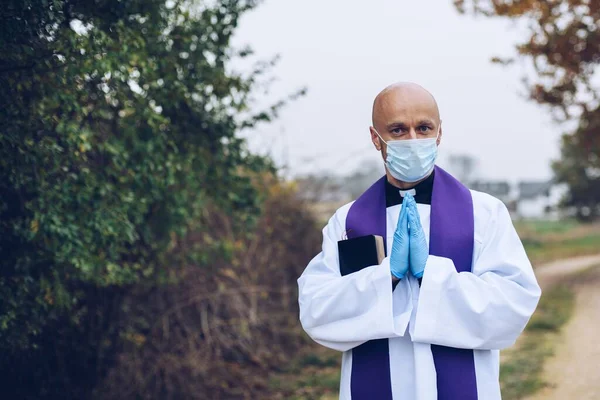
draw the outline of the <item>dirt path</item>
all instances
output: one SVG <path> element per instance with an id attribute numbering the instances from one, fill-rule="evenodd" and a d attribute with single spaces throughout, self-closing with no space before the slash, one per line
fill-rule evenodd
<path id="1" fill-rule="evenodd" d="M 563 260 L 559 260 L 538 266 L 536 269 L 536 276 L 540 285 L 543 289 L 565 276 L 581 271 L 596 265 L 600 265 L 600 254 L 595 255 L 576 257 Z"/>
<path id="2" fill-rule="evenodd" d="M 556 353 L 547 363 L 544 368 L 544 380 L 552 384 L 527 400 L 555 400 L 562 399 L 595 400 L 600 399 L 600 338 L 598 334 L 600 330 L 600 268 L 596 268 L 580 279 L 575 280 L 576 299 L 575 313 L 563 330 L 560 337 L 560 343 L 556 348 Z M 561 277 L 586 269 L 595 265 L 600 265 L 600 256 L 592 256 L 577 258 L 541 266 L 535 271 L 542 287 L 547 287 Z"/>

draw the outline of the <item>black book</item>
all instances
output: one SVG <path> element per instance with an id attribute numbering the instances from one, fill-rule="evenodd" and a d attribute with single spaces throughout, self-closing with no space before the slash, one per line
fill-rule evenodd
<path id="1" fill-rule="evenodd" d="M 342 276 L 358 271 L 366 267 L 380 264 L 385 256 L 384 244 L 382 236 L 377 235 L 367 235 L 345 240 L 338 241 L 338 247 L 340 270 Z"/>

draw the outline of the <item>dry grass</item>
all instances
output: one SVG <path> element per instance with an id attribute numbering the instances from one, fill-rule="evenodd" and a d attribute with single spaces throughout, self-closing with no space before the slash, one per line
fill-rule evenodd
<path id="1" fill-rule="evenodd" d="M 291 363 L 284 369 L 278 373 L 272 374 L 270 385 L 282 396 L 281 399 L 302 400 L 314 400 L 337 399 L 339 387 L 341 353 L 333 351 L 313 343 Z M 311 340 L 307 336 L 306 340 Z"/>
<path id="2" fill-rule="evenodd" d="M 233 233 L 229 216 L 223 212 L 211 212 L 204 223 L 209 225 L 212 235 L 227 239 L 231 246 L 231 257 L 215 256 L 207 266 L 191 265 L 181 270 L 176 282 L 169 286 L 135 289 L 124 304 L 131 319 L 130 340 L 126 341 L 115 365 L 96 390 L 97 399 L 270 399 L 279 398 L 279 391 L 269 385 L 269 374 L 287 364 L 308 344 L 299 331 L 296 280 L 309 260 L 318 249 L 321 238 L 313 217 L 293 191 L 274 185 L 264 206 L 264 212 L 252 233 L 241 238 Z M 190 236 L 173 250 L 183 252 L 191 246 L 210 246 L 210 239 L 204 234 Z"/>

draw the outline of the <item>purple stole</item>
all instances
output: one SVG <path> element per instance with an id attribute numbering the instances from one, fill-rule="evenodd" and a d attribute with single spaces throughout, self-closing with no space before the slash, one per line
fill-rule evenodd
<path id="1" fill-rule="evenodd" d="M 452 259 L 458 272 L 471 271 L 474 236 L 474 226 L 473 205 L 470 191 L 456 179 L 442 169 L 436 166 L 432 191 L 429 254 Z M 351 396 L 353 400 L 392 400 L 388 338 L 369 341 L 352 349 Z M 437 377 L 438 400 L 477 400 L 477 390 L 473 351 L 466 349 L 458 349 L 435 345 L 431 346 Z M 349 238 L 367 235 L 381 235 L 385 243 L 387 235 L 386 222 L 385 175 L 363 193 L 352 205 L 346 218 L 346 230 Z"/>

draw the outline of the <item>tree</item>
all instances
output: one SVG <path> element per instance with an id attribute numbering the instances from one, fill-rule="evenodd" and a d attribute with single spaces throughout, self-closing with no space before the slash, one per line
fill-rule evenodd
<path id="1" fill-rule="evenodd" d="M 86 289 L 125 286 L 138 282 L 173 279 L 175 267 L 185 262 L 207 263 L 213 253 L 228 254 L 232 243 L 220 237 L 210 241 L 211 232 L 197 225 L 209 205 L 225 211 L 238 223 L 234 228 L 241 233 L 258 212 L 260 196 L 252 182 L 252 176 L 272 168 L 269 160 L 250 154 L 236 132 L 272 118 L 284 101 L 258 114 L 249 113 L 254 94 L 272 63 L 261 61 L 249 75 L 231 72 L 230 60 L 251 55 L 251 49 L 234 49 L 228 44 L 241 15 L 257 5 L 254 0 L 180 1 L 140 0 L 98 0 L 87 2 L 68 0 L 9 0 L 0 11 L 0 248 L 0 352 L 38 347 L 47 328 L 67 323 L 77 326 L 87 313 Z M 204 233 L 209 244 L 178 255 L 168 251 L 191 229 Z"/>
<path id="2" fill-rule="evenodd" d="M 599 204 L 600 200 L 600 140 L 598 140 L 598 134 L 600 127 L 600 113 L 595 111 L 594 115 L 583 117 L 579 128 L 572 134 L 563 134 L 561 148 L 561 159 L 553 162 L 553 168 L 557 182 L 568 183 L 569 190 L 562 202 L 563 207 L 574 207 L 578 220 L 589 221 L 596 219 L 600 214 Z"/>
<path id="3" fill-rule="evenodd" d="M 501 17 L 528 20 L 529 33 L 527 39 L 516 46 L 517 56 L 531 61 L 536 71 L 536 79 L 525 79 L 531 99 L 549 108 L 557 122 L 578 121 L 578 128 L 573 132 L 564 133 L 562 143 L 561 158 L 553 163 L 556 180 L 567 184 L 570 190 L 563 205 L 575 207 L 578 215 L 589 219 L 598 215 L 600 199 L 600 174 L 598 174 L 600 150 L 600 138 L 598 132 L 600 116 L 600 100 L 595 78 L 600 60 L 600 0 L 453 0 L 459 12 L 469 12 L 490 17 Z M 514 60 L 497 58 L 493 61 L 507 64 Z"/>

